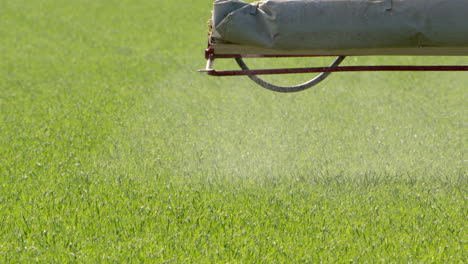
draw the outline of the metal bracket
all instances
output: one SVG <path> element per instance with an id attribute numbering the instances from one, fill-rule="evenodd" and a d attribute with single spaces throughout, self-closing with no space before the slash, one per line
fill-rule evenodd
<path id="1" fill-rule="evenodd" d="M 205 69 L 199 70 L 197 71 L 200 72 L 208 73 L 209 75 L 213 75 L 214 72 L 216 72 L 213 68 L 214 59 L 214 55 L 208 55 L 207 60 L 206 66 Z"/>

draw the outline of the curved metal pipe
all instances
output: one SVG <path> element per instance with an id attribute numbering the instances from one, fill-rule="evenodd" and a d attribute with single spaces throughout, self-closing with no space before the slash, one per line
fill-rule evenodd
<path id="1" fill-rule="evenodd" d="M 305 83 L 295 86 L 280 86 L 272 84 L 267 82 L 255 75 L 247 75 L 250 79 L 262 87 L 275 92 L 290 93 L 302 91 L 312 87 L 323 81 L 325 79 L 332 73 L 330 72 L 324 72 L 319 75 L 313 79 Z M 241 58 L 234 58 L 242 70 L 250 70 L 249 68 Z M 340 65 L 342 61 L 347 57 L 345 56 L 340 56 L 328 67 L 336 67 Z"/>

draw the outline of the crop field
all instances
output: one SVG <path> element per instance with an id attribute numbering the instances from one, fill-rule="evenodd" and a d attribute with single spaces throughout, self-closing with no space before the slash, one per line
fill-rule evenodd
<path id="1" fill-rule="evenodd" d="M 245 77 L 211 77 L 195 72 L 206 64 L 203 55 L 207 39 L 207 22 L 211 13 L 212 0 L 34 0 L 0 0 L 0 263 L 352 263 L 466 263 L 468 256 L 467 94 L 468 74 L 460 72 L 410 73 L 336 73 L 319 86 L 297 94 L 278 94 L 260 88 Z M 468 57 L 360 57 L 347 60 L 343 65 L 416 64 L 468 64 Z M 329 59 L 249 60 L 256 67 L 326 65 Z M 279 84 L 297 83 L 309 79 L 309 75 L 268 77 Z M 231 61 L 217 61 L 215 67 L 236 68 Z"/>

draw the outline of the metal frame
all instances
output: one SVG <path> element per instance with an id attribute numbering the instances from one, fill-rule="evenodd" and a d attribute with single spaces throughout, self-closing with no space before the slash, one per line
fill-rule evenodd
<path id="1" fill-rule="evenodd" d="M 345 59 L 345 55 L 301 55 L 279 54 L 216 54 L 214 49 L 209 44 L 205 52 L 205 57 L 208 61 L 204 70 L 198 70 L 212 76 L 247 76 L 259 85 L 267 89 L 278 92 L 295 92 L 304 90 L 314 86 L 321 82 L 333 72 L 357 72 L 366 71 L 370 72 L 385 71 L 413 71 L 417 72 L 440 71 L 468 71 L 468 66 L 462 65 L 439 65 L 429 66 L 407 65 L 389 65 L 367 66 L 339 66 L 341 62 Z M 276 58 L 299 57 L 336 57 L 338 58 L 328 67 L 287 68 L 273 69 L 249 69 L 242 58 Z M 257 77 L 257 75 L 288 74 L 297 74 L 299 73 L 322 73 L 315 78 L 303 84 L 289 87 L 273 85 Z M 215 70 L 213 66 L 215 59 L 225 59 L 228 58 L 234 58 L 242 70 Z"/>
<path id="2" fill-rule="evenodd" d="M 213 76 L 234 76 L 257 75 L 286 74 L 311 73 L 334 72 L 347 72 L 370 71 L 468 71 L 468 66 L 458 65 L 436 65 L 432 66 L 410 65 L 394 65 L 364 66 L 340 66 L 318 67 L 296 68 L 267 69 L 247 70 L 214 70 L 213 65 L 215 59 L 223 59 L 232 58 L 236 59 L 249 58 L 280 58 L 303 57 L 344 57 L 344 55 L 281 55 L 245 54 L 215 54 L 213 49 L 209 48 L 205 50 L 205 57 L 207 60 L 206 68 L 198 72 L 203 72 Z"/>

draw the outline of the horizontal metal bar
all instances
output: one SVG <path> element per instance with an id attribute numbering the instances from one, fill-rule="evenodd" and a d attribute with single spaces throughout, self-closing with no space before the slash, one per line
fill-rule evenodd
<path id="1" fill-rule="evenodd" d="M 321 55 L 299 54 L 272 54 L 250 53 L 225 53 L 219 54 L 215 53 L 215 51 L 211 46 L 207 46 L 209 47 L 205 50 L 205 58 L 208 59 L 211 57 L 213 59 L 239 58 L 284 58 L 305 57 L 332 57 L 343 56 L 341 55 Z"/>
<path id="2" fill-rule="evenodd" d="M 270 69 L 246 70 L 226 70 L 220 71 L 212 69 L 206 69 L 201 71 L 213 76 L 233 76 L 256 75 L 290 74 L 305 73 L 339 72 L 348 72 L 371 71 L 414 71 L 418 72 L 431 71 L 468 71 L 468 66 L 455 66 L 451 65 L 435 66 L 416 66 L 412 65 L 408 66 L 394 65 L 383 65 L 381 66 L 351 66 L 329 67 L 294 68 Z"/>
<path id="3" fill-rule="evenodd" d="M 268 55 L 290 55 L 297 56 L 312 55 L 337 56 L 341 55 L 354 56 L 468 56 L 468 47 L 418 47 L 396 48 L 363 48 L 328 50 L 330 49 L 314 49 L 292 50 L 281 50 L 245 45 L 236 44 L 214 43 L 210 42 L 206 51 L 206 53 L 214 55 L 219 58 L 223 55 L 255 55 L 259 54 Z"/>
<path id="4" fill-rule="evenodd" d="M 272 54 L 213 54 L 213 58 L 223 59 L 230 58 L 288 58 L 307 57 L 337 57 L 342 55 L 292 55 Z"/>

